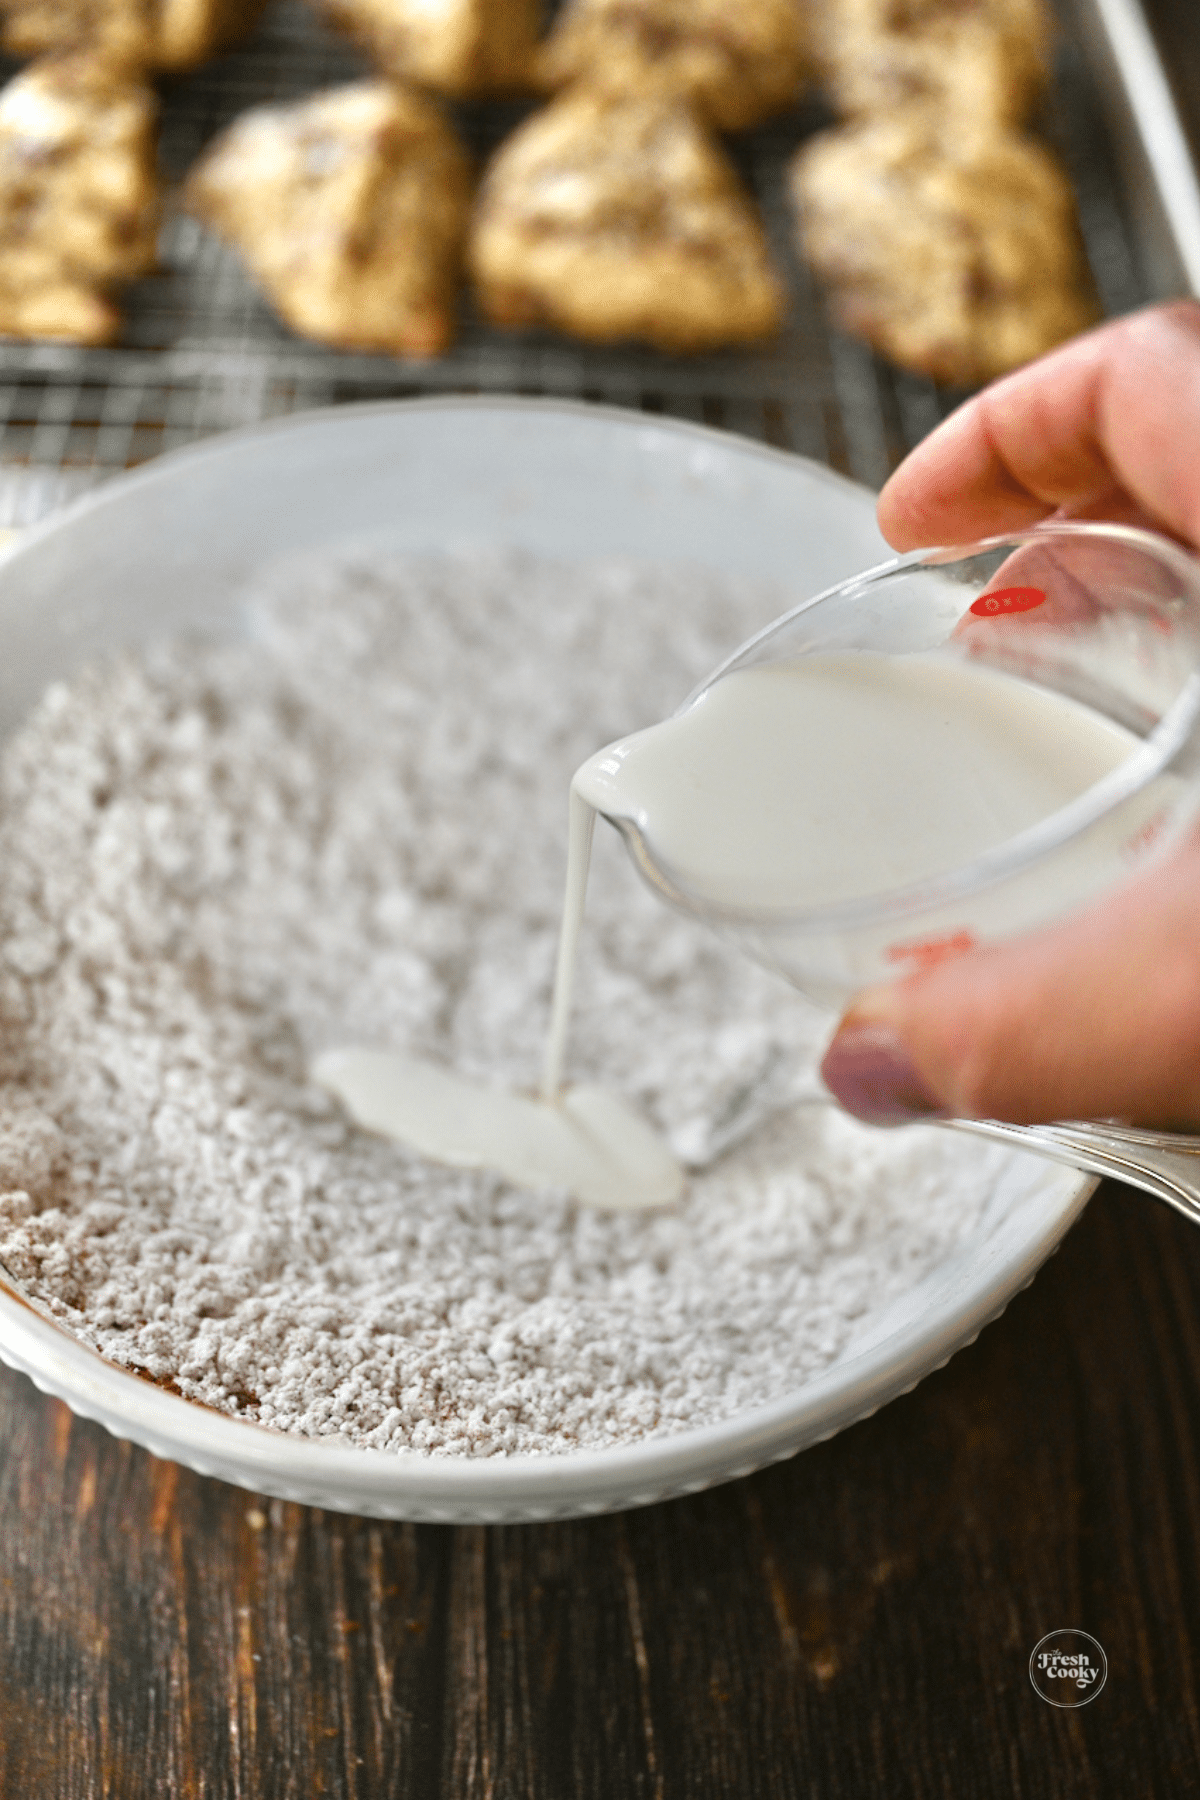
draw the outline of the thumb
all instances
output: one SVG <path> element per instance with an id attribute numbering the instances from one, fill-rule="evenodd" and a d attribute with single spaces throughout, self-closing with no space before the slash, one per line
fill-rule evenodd
<path id="1" fill-rule="evenodd" d="M 1118 1117 L 1147 1125 L 1200 1127 L 1200 836 L 1089 909 L 1017 941 L 971 952 L 891 985 L 866 990 L 855 999 L 840 1022 L 821 1067 L 825 1083 L 846 1109 L 873 1124 L 899 1124 L 924 1116 L 989 1117 L 1021 1124 L 1076 1118 Z"/>

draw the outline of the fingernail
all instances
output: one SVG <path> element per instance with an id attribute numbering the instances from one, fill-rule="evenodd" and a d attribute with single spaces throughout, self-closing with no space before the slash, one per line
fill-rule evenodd
<path id="1" fill-rule="evenodd" d="M 885 1024 L 865 1023 L 844 1025 L 835 1036 L 820 1067 L 823 1081 L 842 1106 L 862 1121 L 876 1125 L 900 1125 L 924 1118 L 949 1116 L 946 1110 L 914 1067 L 896 1033 Z"/>

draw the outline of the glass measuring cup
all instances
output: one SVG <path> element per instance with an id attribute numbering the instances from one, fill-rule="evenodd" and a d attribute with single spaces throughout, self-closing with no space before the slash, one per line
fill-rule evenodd
<path id="1" fill-rule="evenodd" d="M 730 939 L 821 1005 L 837 1008 L 862 986 L 901 976 L 970 948 L 1016 936 L 1080 908 L 1163 854 L 1195 822 L 1200 799 L 1200 564 L 1170 541 L 1132 527 L 1058 522 L 1006 537 L 902 557 L 800 604 L 733 653 L 685 702 L 678 719 L 734 673 L 830 653 L 902 658 L 929 653 L 1020 681 L 1080 707 L 1119 730 L 1126 746 L 1113 767 L 1067 802 L 978 854 L 900 885 L 849 894 L 833 903 L 745 907 L 712 898 L 665 856 L 639 813 L 598 808 L 622 833 L 637 869 L 660 896 Z M 975 1121 L 948 1121 L 956 1127 L 1008 1140 L 1073 1166 L 1130 1180 L 1200 1223 L 1200 1139 L 1102 1124 L 1019 1127 Z"/>
<path id="2" fill-rule="evenodd" d="M 1056 523 L 966 547 L 919 552 L 869 571 L 799 605 L 740 647 L 687 698 L 676 719 L 734 673 L 822 654 L 862 651 L 898 660 L 922 653 L 1011 676 L 1086 708 L 1127 735 L 1128 753 L 1104 777 L 1063 806 L 961 865 L 940 868 L 898 887 L 853 893 L 830 904 L 743 907 L 713 898 L 670 862 L 649 834 L 644 816 L 599 808 L 620 831 L 640 874 L 668 903 L 702 920 L 822 1005 L 838 1007 L 855 991 L 973 947 L 1017 935 L 1084 905 L 1176 842 L 1200 808 L 1200 563 L 1165 538 L 1123 526 Z"/>

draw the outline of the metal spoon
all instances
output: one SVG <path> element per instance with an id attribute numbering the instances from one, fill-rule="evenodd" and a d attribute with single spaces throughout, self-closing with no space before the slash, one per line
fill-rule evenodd
<path id="1" fill-rule="evenodd" d="M 944 1128 L 995 1140 L 1084 1172 L 1120 1180 L 1167 1204 L 1190 1221 L 1200 1226 L 1200 1136 L 1157 1131 L 1108 1121 L 1078 1121 L 1022 1126 L 987 1120 L 950 1119 L 928 1121 Z M 799 1105 L 837 1106 L 832 1094 L 815 1084 L 810 1066 L 799 1081 L 797 1061 L 777 1046 L 769 1052 L 758 1072 L 732 1093 L 711 1120 L 676 1133 L 674 1148 L 684 1166 L 695 1173 L 706 1169 L 751 1137 L 768 1119 Z"/>

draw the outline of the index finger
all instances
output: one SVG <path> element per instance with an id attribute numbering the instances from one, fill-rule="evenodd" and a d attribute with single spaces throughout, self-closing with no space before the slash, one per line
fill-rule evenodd
<path id="1" fill-rule="evenodd" d="M 878 520 L 885 536 L 899 550 L 956 543 L 1027 527 L 1059 511 L 1121 517 L 1139 516 L 1193 545 L 1200 545 L 1200 304 L 1181 302 L 1132 315 L 1085 335 L 990 387 L 965 404 L 907 458 L 881 491 Z"/>

